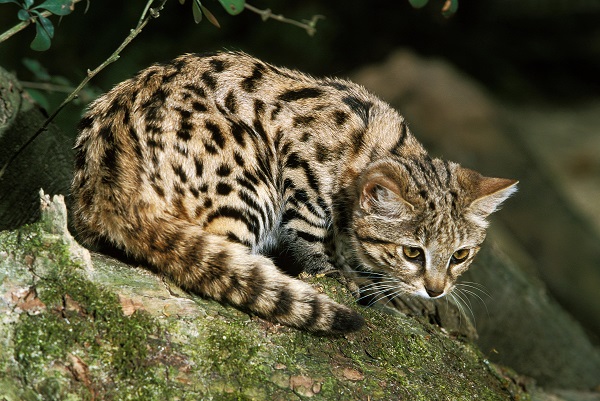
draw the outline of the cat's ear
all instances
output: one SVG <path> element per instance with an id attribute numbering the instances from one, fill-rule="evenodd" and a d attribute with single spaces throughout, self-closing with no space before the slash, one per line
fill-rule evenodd
<path id="1" fill-rule="evenodd" d="M 517 180 L 498 178 L 485 177 L 475 171 L 460 167 L 457 177 L 460 184 L 469 195 L 469 197 L 472 201 L 469 207 L 469 211 L 478 217 L 483 219 L 498 209 L 501 203 L 517 191 Z"/>
<path id="2" fill-rule="evenodd" d="M 413 206 L 403 198 L 401 187 L 398 183 L 383 175 L 376 175 L 370 177 L 364 181 L 361 189 L 359 202 L 361 209 L 367 213 L 380 215 L 384 217 L 397 218 L 405 214 L 414 210 Z"/>

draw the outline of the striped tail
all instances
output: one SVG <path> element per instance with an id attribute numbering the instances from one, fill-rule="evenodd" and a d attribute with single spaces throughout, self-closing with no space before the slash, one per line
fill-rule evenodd
<path id="1" fill-rule="evenodd" d="M 107 237 L 112 238 L 113 242 L 133 256 L 146 260 L 172 279 L 185 290 L 229 304 L 273 322 L 320 334 L 340 334 L 355 331 L 361 328 L 364 322 L 362 316 L 348 307 L 335 302 L 308 284 L 282 273 L 269 258 L 251 253 L 247 247 L 221 236 L 208 233 L 198 226 L 170 216 L 147 221 L 137 227 L 129 227 L 126 235 L 121 235 L 126 229 L 121 221 L 119 226 L 113 225 L 114 230 Z"/>

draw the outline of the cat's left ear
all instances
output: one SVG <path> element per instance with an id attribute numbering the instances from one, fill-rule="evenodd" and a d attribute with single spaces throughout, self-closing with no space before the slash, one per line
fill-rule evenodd
<path id="1" fill-rule="evenodd" d="M 498 178 L 486 177 L 472 170 L 460 167 L 457 176 L 459 182 L 472 200 L 468 210 L 480 218 L 485 218 L 490 214 L 497 210 L 501 203 L 517 191 L 517 180 Z"/>

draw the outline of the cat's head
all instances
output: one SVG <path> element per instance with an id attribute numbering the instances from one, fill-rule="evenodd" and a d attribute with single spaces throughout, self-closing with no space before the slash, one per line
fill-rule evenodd
<path id="1" fill-rule="evenodd" d="M 476 172 L 442 160 L 418 157 L 414 159 L 384 160 L 373 163 L 362 173 L 358 184 L 352 224 L 355 250 L 364 270 L 370 271 L 373 281 L 380 282 L 371 288 L 391 294 L 409 294 L 432 299 L 448 294 L 454 286 L 458 277 L 467 270 L 485 237 L 488 215 L 495 211 L 503 201 L 516 191 L 517 180 L 485 177 Z"/>

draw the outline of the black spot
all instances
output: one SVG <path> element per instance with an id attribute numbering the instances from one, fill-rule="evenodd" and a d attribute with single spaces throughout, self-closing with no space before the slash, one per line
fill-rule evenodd
<path id="1" fill-rule="evenodd" d="M 194 159 L 195 165 L 196 175 L 197 177 L 201 177 L 203 173 L 203 163 L 200 159 L 196 158 Z"/>
<path id="2" fill-rule="evenodd" d="M 196 198 L 200 197 L 199 196 L 199 192 L 198 189 L 194 188 L 195 187 L 190 187 L 189 190 L 192 195 Z"/>
<path id="3" fill-rule="evenodd" d="M 188 150 L 186 146 L 182 143 L 180 142 L 176 142 L 174 145 L 174 149 L 180 154 L 184 156 L 188 156 Z"/>
<path id="4" fill-rule="evenodd" d="M 358 130 L 354 130 L 351 134 L 351 140 L 354 153 L 358 153 L 364 144 L 363 139 L 365 134 L 365 130 L 363 129 L 356 129 Z"/>
<path id="5" fill-rule="evenodd" d="M 167 94 L 165 90 L 159 87 L 150 97 L 147 101 L 143 103 L 141 107 L 144 111 L 145 115 L 147 121 L 153 121 L 160 120 L 160 113 L 163 108 L 167 98 Z"/>
<path id="6" fill-rule="evenodd" d="M 151 148 L 157 148 L 161 150 L 164 150 L 164 145 L 163 143 L 152 138 L 148 138 L 146 142 L 148 147 Z"/>
<path id="7" fill-rule="evenodd" d="M 238 166 L 243 167 L 245 163 L 245 162 L 243 158 L 238 152 L 234 152 L 234 157 L 235 161 Z"/>
<path id="8" fill-rule="evenodd" d="M 175 78 L 179 73 L 179 71 L 175 70 L 167 73 L 162 76 L 162 82 L 163 84 L 167 84 Z"/>
<path id="9" fill-rule="evenodd" d="M 186 183 L 188 178 L 186 174 L 181 165 L 172 165 L 172 168 L 175 174 L 179 177 L 182 182 L 182 183 Z"/>
<path id="10" fill-rule="evenodd" d="M 236 143 L 242 147 L 246 146 L 245 145 L 245 141 L 244 137 L 245 133 L 245 129 L 239 124 L 232 124 L 231 129 L 232 134 Z"/>
<path id="11" fill-rule="evenodd" d="M 223 149 L 225 144 L 225 138 L 218 125 L 210 121 L 205 122 L 205 127 L 210 131 L 212 139 L 217 145 L 220 149 Z"/>
<path id="12" fill-rule="evenodd" d="M 323 238 L 314 235 L 306 232 L 300 231 L 297 232 L 298 237 L 308 242 L 315 243 L 319 242 L 323 242 Z"/>
<path id="13" fill-rule="evenodd" d="M 363 327 L 365 323 L 364 319 L 361 315 L 356 312 L 349 309 L 339 309 L 335 311 L 330 330 L 333 333 L 345 333 L 357 331 Z"/>
<path id="14" fill-rule="evenodd" d="M 112 126 L 108 125 L 110 126 L 105 126 L 100 129 L 98 133 L 99 137 L 109 145 L 113 145 L 115 140 L 114 134 L 112 128 Z"/>
<path id="15" fill-rule="evenodd" d="M 305 126 L 309 125 L 314 122 L 316 118 L 313 116 L 309 115 L 301 116 L 303 115 L 299 116 L 295 116 L 293 119 L 293 125 L 296 127 L 301 126 Z"/>
<path id="16" fill-rule="evenodd" d="M 264 112 L 265 108 L 265 104 L 262 100 L 258 99 L 255 99 L 254 102 L 254 107 L 255 115 L 258 119 Z"/>
<path id="17" fill-rule="evenodd" d="M 187 130 L 179 129 L 176 134 L 178 138 L 179 139 L 183 141 L 189 141 L 191 138 L 191 134 L 189 130 Z"/>
<path id="18" fill-rule="evenodd" d="M 185 189 L 181 186 L 178 184 L 174 184 L 174 189 L 177 194 L 181 195 L 185 195 Z M 177 209 L 181 209 L 184 207 L 180 198 L 177 198 L 176 201 L 175 205 L 180 207 Z M 180 211 L 177 211 L 177 215 L 183 215 L 187 214 L 182 210 L 178 210 Z"/>
<path id="19" fill-rule="evenodd" d="M 211 208 L 213 204 L 212 199 L 208 198 L 206 198 L 204 202 L 204 208 L 209 209 L 207 208 Z"/>
<path id="20" fill-rule="evenodd" d="M 297 153 L 293 152 L 288 157 L 285 164 L 288 168 L 294 169 L 299 167 L 301 163 L 300 159 Z"/>
<path id="21" fill-rule="evenodd" d="M 226 67 L 226 65 L 224 61 L 216 59 L 213 59 L 209 61 L 210 65 L 211 65 L 215 72 L 219 73 L 224 71 Z"/>
<path id="22" fill-rule="evenodd" d="M 198 97 L 206 98 L 206 94 L 204 88 L 201 87 L 193 84 L 186 84 L 183 88 L 186 90 L 191 92 Z"/>
<path id="23" fill-rule="evenodd" d="M 302 142 L 306 142 L 311 138 L 311 134 L 308 132 L 304 132 L 300 138 L 301 143 Z"/>
<path id="24" fill-rule="evenodd" d="M 271 120 L 271 121 L 275 120 L 282 109 L 282 107 L 280 103 L 276 103 L 274 108 L 272 109 L 270 118 Z"/>
<path id="25" fill-rule="evenodd" d="M 289 102 L 295 101 L 303 99 L 317 98 L 323 95 L 323 90 L 318 88 L 310 87 L 298 89 L 291 89 L 284 92 L 278 96 L 278 100 Z"/>
<path id="26" fill-rule="evenodd" d="M 225 107 L 233 114 L 237 113 L 237 101 L 234 93 L 231 89 L 226 96 L 225 99 Z"/>
<path id="27" fill-rule="evenodd" d="M 163 198 L 165 197 L 165 193 L 162 187 L 161 187 L 155 183 L 152 183 L 151 185 L 152 187 L 159 196 L 159 197 Z"/>
<path id="28" fill-rule="evenodd" d="M 328 148 L 322 144 L 318 143 L 315 148 L 316 158 L 319 163 L 323 163 L 325 161 L 330 160 L 330 153 Z"/>
<path id="29" fill-rule="evenodd" d="M 422 189 L 419 193 L 419 194 L 422 198 L 426 199 L 428 194 L 427 191 L 423 190 Z"/>
<path id="30" fill-rule="evenodd" d="M 213 155 L 218 154 L 218 152 L 217 148 L 212 145 L 208 143 L 204 143 L 204 145 L 206 152 Z"/>
<path id="31" fill-rule="evenodd" d="M 281 154 L 281 156 L 286 156 L 289 152 L 292 146 L 292 143 L 290 142 L 286 142 L 282 147 L 280 152 Z"/>
<path id="32" fill-rule="evenodd" d="M 237 179 L 236 177 L 236 182 L 241 186 L 255 193 L 257 193 L 257 191 L 255 185 L 253 184 L 248 180 L 247 179 L 238 177 Z"/>
<path id="33" fill-rule="evenodd" d="M 217 83 L 216 79 L 212 73 L 208 71 L 202 72 L 201 79 L 206 85 L 209 89 L 214 90 L 216 87 Z"/>
<path id="34" fill-rule="evenodd" d="M 349 117 L 349 115 L 345 112 L 338 110 L 333 113 L 333 117 L 335 122 L 338 126 L 344 125 Z"/>
<path id="35" fill-rule="evenodd" d="M 197 112 L 205 112 L 207 111 L 207 107 L 203 104 L 197 101 L 193 101 L 195 102 L 192 102 L 192 108 Z"/>
<path id="36" fill-rule="evenodd" d="M 216 173 L 218 176 L 225 177 L 230 175 L 231 173 L 231 168 L 228 166 L 224 164 L 221 164 L 216 171 Z"/>
<path id="37" fill-rule="evenodd" d="M 208 191 L 208 185 L 206 184 L 201 185 L 198 189 L 199 191 L 203 193 L 207 193 Z"/>
<path id="38" fill-rule="evenodd" d="M 232 190 L 232 187 L 228 184 L 223 182 L 219 182 L 216 187 L 216 190 L 219 195 L 227 196 Z"/>
<path id="39" fill-rule="evenodd" d="M 257 88 L 258 83 L 260 82 L 263 77 L 265 68 L 264 64 L 255 63 L 254 67 L 251 75 L 243 80 L 241 84 L 242 89 L 247 92 L 254 92 Z"/>
<path id="40" fill-rule="evenodd" d="M 373 106 L 371 102 L 361 100 L 353 96 L 345 96 L 342 100 L 355 114 L 361 118 L 365 126 L 369 124 L 370 109 Z"/>

